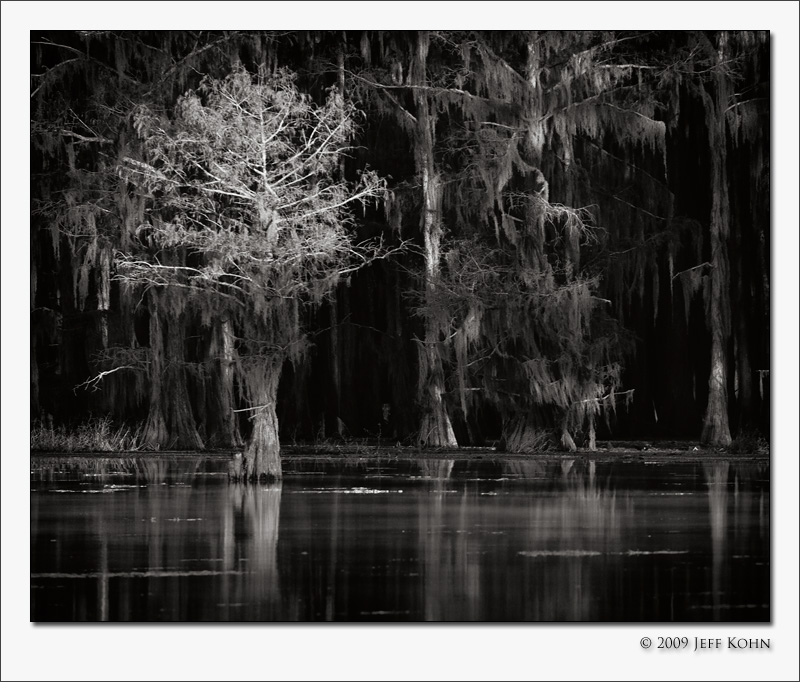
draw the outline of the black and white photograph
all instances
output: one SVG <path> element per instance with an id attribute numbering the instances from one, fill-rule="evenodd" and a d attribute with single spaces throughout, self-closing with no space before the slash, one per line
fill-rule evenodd
<path id="1" fill-rule="evenodd" d="M 26 562 L 15 584 L 14 619 L 34 640 L 69 633 L 91 657 L 93 637 L 115 642 L 116 656 L 146 656 L 150 646 L 181 632 L 172 653 L 202 670 L 204 656 L 265 661 L 236 679 L 270 679 L 269 658 L 314 658 L 318 638 L 339 637 L 330 679 L 363 679 L 360 660 L 372 637 L 399 659 L 448 633 L 437 658 L 454 656 L 461 671 L 425 667 L 435 679 L 483 679 L 519 658 L 512 679 L 533 679 L 544 635 L 566 641 L 554 679 L 674 679 L 667 674 L 717 679 L 797 679 L 773 662 L 797 646 L 797 519 L 781 564 L 776 551 L 787 526 L 776 505 L 776 477 L 787 477 L 797 512 L 797 388 L 792 385 L 789 443 L 777 438 L 778 382 L 797 382 L 797 366 L 776 361 L 776 325 L 797 354 L 797 271 L 782 285 L 776 263 L 789 231 L 797 258 L 797 210 L 776 219 L 776 195 L 797 187 L 797 27 L 791 30 L 793 137 L 781 137 L 775 96 L 787 83 L 775 58 L 783 4 L 761 20 L 753 2 L 746 20 L 729 21 L 720 4 L 693 27 L 625 28 L 625 5 L 581 29 L 559 29 L 584 3 L 385 3 L 385 11 L 415 10 L 398 23 L 358 18 L 359 4 L 374 18 L 381 3 L 342 3 L 335 22 L 314 20 L 323 3 L 197 3 L 203 21 L 191 18 L 191 3 L 162 3 L 179 14 L 164 28 L 146 28 L 160 3 L 119 3 L 135 13 L 92 17 L 93 3 L 68 3 L 81 11 L 56 29 L 33 2 L 15 29 L 15 71 L 27 48 L 30 68 L 9 93 L 4 65 L 3 111 L 29 97 L 29 143 L 13 132 L 31 170 L 11 196 L 5 177 L 22 172 L 3 152 L 3 205 L 19 204 L 3 230 L 3 431 L 18 430 L 18 445 L 3 448 L 3 491 L 15 489 L 16 536 L 2 559 Z M 606 638 L 605 656 L 638 660 L 635 672 L 570 668 L 593 633 Z M 16 328 L 27 313 L 29 321 L 29 391 Z M 516 18 L 486 29 L 480 16 L 496 4 Z M 222 673 L 159 670 L 153 648 L 153 674 L 194 680 Z M 8 458 L 25 467 L 25 420 L 29 423 L 29 473 L 6 471 Z M 789 154 L 794 184 L 776 170 L 774 158 Z M 562 20 L 537 21 L 537 5 L 552 5 Z M 62 678 L 89 680 L 76 659 Z M 386 658 L 371 678 L 396 679 Z M 789 569 L 795 586 L 784 592 L 775 578 Z M 32 664 L 12 679 L 41 679 Z M 210 626 L 226 638 L 214 655 Z M 280 650 L 281 637 L 296 641 L 291 656 Z M 494 638 L 481 652 L 477 628 Z M 17 320 L 5 305 L 13 294 Z"/>

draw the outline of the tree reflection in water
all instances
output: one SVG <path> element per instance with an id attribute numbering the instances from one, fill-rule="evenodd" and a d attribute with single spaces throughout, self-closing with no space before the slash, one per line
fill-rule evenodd
<path id="1" fill-rule="evenodd" d="M 721 598 L 723 594 L 724 587 L 728 582 L 725 557 L 726 533 L 727 529 L 728 481 L 730 466 L 728 462 L 707 464 L 703 467 L 708 489 L 712 551 L 712 583 L 711 588 L 714 620 L 719 620 Z"/>
<path id="2" fill-rule="evenodd" d="M 213 621 L 266 620 L 417 620 L 640 621 L 769 619 L 769 465 L 734 463 L 612 466 L 585 459 L 502 459 L 480 465 L 450 458 L 408 463 L 365 462 L 286 476 L 283 486 L 229 484 L 223 464 L 167 457 L 142 460 L 114 458 L 39 462 L 34 467 L 31 501 L 31 613 L 34 620 Z"/>
<path id="3" fill-rule="evenodd" d="M 745 548 L 769 545 L 769 516 L 765 512 L 765 494 L 763 489 L 754 494 L 758 481 L 768 478 L 768 466 L 764 463 L 748 463 L 732 465 L 726 461 L 703 464 L 704 479 L 708 490 L 708 497 L 712 558 L 710 591 L 712 599 L 713 620 L 726 620 L 726 612 L 732 608 L 730 595 L 740 589 L 732 575 L 733 561 L 737 562 L 750 558 L 739 549 L 734 552 L 730 546 Z M 763 576 L 765 593 L 769 593 L 769 572 L 765 571 Z M 731 513 L 731 497 L 733 502 L 733 509 Z"/>
<path id="4" fill-rule="evenodd" d="M 511 619 L 538 620 L 591 620 L 597 613 L 593 591 L 601 580 L 596 580 L 598 572 L 606 570 L 608 561 L 594 558 L 620 549 L 621 543 L 616 494 L 598 485 L 594 461 L 585 470 L 569 460 L 554 463 L 532 460 L 511 460 L 502 462 L 502 476 L 519 480 L 523 485 L 530 481 L 558 481 L 556 487 L 542 494 L 514 495 L 512 491 L 485 491 L 479 481 L 448 485 L 452 465 L 443 460 L 426 464 L 425 470 L 433 482 L 427 501 L 419 505 L 419 536 L 424 585 L 424 619 L 435 621 L 465 621 L 485 619 L 487 613 L 510 614 Z M 518 582 L 510 579 L 505 571 L 522 562 L 523 566 Z M 520 536 L 524 539 L 528 557 L 520 557 Z M 433 479 L 434 470 L 443 474 Z"/>
<path id="5" fill-rule="evenodd" d="M 427 497 L 431 503 L 418 505 L 418 533 L 423 581 L 423 599 L 424 619 L 428 621 L 442 621 L 475 620 L 479 612 L 478 601 L 480 597 L 480 553 L 473 550 L 470 531 L 475 520 L 470 512 L 469 500 L 472 496 L 467 488 L 462 491 L 447 490 L 454 463 L 452 459 L 421 461 L 422 477 L 431 482 Z M 448 496 L 453 499 L 446 506 L 445 501 Z"/>
<path id="6" fill-rule="evenodd" d="M 544 477 L 561 483 L 558 487 L 543 495 L 531 496 L 527 512 L 528 546 L 524 555 L 528 559 L 525 583 L 530 591 L 525 601 L 529 604 L 525 619 L 557 621 L 589 621 L 598 619 L 597 607 L 601 593 L 609 591 L 603 577 L 617 574 L 622 546 L 622 527 L 617 511 L 617 497 L 615 491 L 598 484 L 595 461 L 590 461 L 587 466 L 570 459 L 551 464 Z"/>
<path id="7" fill-rule="evenodd" d="M 263 620 L 274 620 L 280 618 L 280 585 L 277 560 L 282 484 L 276 483 L 268 485 L 231 484 L 228 504 L 224 514 L 222 599 L 223 611 L 220 615 L 223 620 L 238 619 L 236 609 L 244 605 L 256 605 L 255 611 L 249 610 L 248 619 Z"/>

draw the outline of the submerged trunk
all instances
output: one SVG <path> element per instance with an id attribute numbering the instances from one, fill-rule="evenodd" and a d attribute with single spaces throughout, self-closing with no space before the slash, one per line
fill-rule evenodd
<path id="1" fill-rule="evenodd" d="M 239 477 L 251 481 L 279 481 L 282 477 L 282 472 L 280 456 L 279 429 L 276 407 L 277 392 L 281 374 L 281 363 L 270 363 L 263 369 L 264 373 L 251 395 L 251 399 L 254 403 L 252 416 L 253 430 L 243 453 Z"/>

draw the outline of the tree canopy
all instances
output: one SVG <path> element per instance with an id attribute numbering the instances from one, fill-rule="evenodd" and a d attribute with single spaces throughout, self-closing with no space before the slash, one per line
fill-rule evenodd
<path id="1" fill-rule="evenodd" d="M 388 434 L 429 446 L 452 447 L 500 439 L 510 449 L 593 446 L 598 433 L 701 438 L 725 446 L 733 433 L 768 426 L 769 302 L 769 44 L 763 32 L 366 31 L 346 32 L 129 32 L 41 32 L 32 42 L 32 415 L 69 420 L 97 412 L 143 423 L 143 439 L 150 447 L 230 447 L 279 437 L 303 437 Z M 59 398 L 76 395 L 67 408 Z"/>

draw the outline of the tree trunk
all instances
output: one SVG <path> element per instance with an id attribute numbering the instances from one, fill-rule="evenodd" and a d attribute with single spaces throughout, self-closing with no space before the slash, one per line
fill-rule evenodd
<path id="1" fill-rule="evenodd" d="M 111 307 L 111 264 L 112 256 L 111 251 L 107 246 L 101 249 L 98 260 L 99 264 L 97 271 L 97 308 L 99 312 L 99 318 L 98 322 L 102 348 L 107 349 L 109 344 L 108 323 L 108 318 Z"/>
<path id="2" fill-rule="evenodd" d="M 443 400 L 444 388 L 444 374 L 439 347 L 439 332 L 434 321 L 427 319 L 426 324 L 424 344 L 425 362 L 421 364 L 425 371 L 420 375 L 423 414 L 420 427 L 419 441 L 422 446 L 456 448 L 458 444 Z M 429 279 L 427 283 L 429 295 L 435 286 L 433 279 L 438 271 L 438 253 L 440 233 L 435 240 L 435 245 L 426 231 L 425 250 Z M 434 253 L 436 260 L 431 260 Z"/>
<path id="3" fill-rule="evenodd" d="M 329 354 L 330 370 L 330 383 L 326 397 L 326 412 L 327 430 L 328 434 L 337 433 L 340 437 L 344 437 L 344 423 L 341 418 L 340 407 L 341 383 L 339 358 L 340 352 L 339 345 L 338 308 L 337 298 L 333 298 L 328 305 L 328 309 L 330 332 L 330 350 Z"/>
<path id="4" fill-rule="evenodd" d="M 712 333 L 712 348 L 711 369 L 709 381 L 709 398 L 702 431 L 701 442 L 708 445 L 728 446 L 731 442 L 727 407 L 727 371 L 724 344 L 721 338 L 722 334 L 717 331 Z"/>
<path id="5" fill-rule="evenodd" d="M 753 374 L 750 360 L 748 331 L 745 313 L 741 312 L 738 326 L 737 353 L 738 397 L 738 428 L 740 432 L 750 430 L 754 425 L 753 394 Z"/>
<path id="6" fill-rule="evenodd" d="M 253 402 L 254 413 L 251 418 L 253 425 L 253 430 L 243 453 L 241 477 L 246 480 L 258 482 L 264 479 L 268 482 L 281 480 L 282 474 L 280 455 L 279 428 L 276 407 L 277 392 L 281 374 L 281 364 L 273 360 L 264 369 L 264 374 L 250 398 Z"/>
<path id="7" fill-rule="evenodd" d="M 355 359 L 356 355 L 356 341 L 354 337 L 352 326 L 347 322 L 351 317 L 351 310 L 350 291 L 342 288 L 338 302 L 341 307 L 338 315 L 343 322 L 339 335 L 339 344 L 337 362 L 340 368 L 339 374 L 340 388 L 338 409 L 342 418 L 353 429 L 358 423 L 359 410 L 355 404 L 357 393 L 354 389 L 355 385 L 356 364 Z"/>
<path id="8" fill-rule="evenodd" d="M 150 343 L 150 400 L 148 417 L 143 432 L 142 441 L 145 447 L 158 450 L 164 445 L 168 443 L 168 431 L 162 407 L 162 381 L 164 377 L 164 355 L 163 338 L 159 319 L 157 294 L 151 294 L 150 305 L 149 339 Z"/>
<path id="9" fill-rule="evenodd" d="M 39 398 L 39 375 L 37 357 L 37 342 L 35 333 L 31 333 L 30 364 L 30 385 L 31 389 L 30 402 L 31 418 L 40 413 Z"/>
<path id="10" fill-rule="evenodd" d="M 562 448 L 566 451 L 573 452 L 577 451 L 577 447 L 568 429 L 566 424 L 566 420 L 562 423 L 561 432 L 561 436 L 560 440 Z"/>
<path id="11" fill-rule="evenodd" d="M 208 356 L 212 369 L 212 383 L 209 402 L 208 431 L 209 443 L 215 447 L 226 448 L 240 447 L 242 442 L 234 412 L 234 385 L 233 376 L 234 352 L 234 338 L 230 321 L 225 320 L 212 327 Z"/>
<path id="12" fill-rule="evenodd" d="M 419 442 L 422 447 L 430 447 L 457 448 L 458 444 L 442 398 L 442 391 L 439 383 L 431 379 L 425 389 L 424 413 L 421 421 L 419 437 Z"/>
<path id="13" fill-rule="evenodd" d="M 167 343 L 167 356 L 168 360 L 166 389 L 167 421 L 170 433 L 171 441 L 170 447 L 176 447 L 180 449 L 203 450 L 204 444 L 198 432 L 192 409 L 186 382 L 184 363 L 184 339 L 183 314 L 176 319 L 174 317 L 168 326 Z"/>
<path id="14" fill-rule="evenodd" d="M 433 122 L 429 113 L 429 104 L 424 97 L 419 101 L 418 114 L 418 124 L 420 128 L 420 139 L 416 142 L 421 147 L 417 150 L 422 183 L 423 204 L 422 228 L 424 244 L 426 299 L 431 310 L 432 297 L 440 271 L 440 251 L 443 232 L 441 221 L 441 185 L 435 171 L 433 155 Z M 424 344 L 425 362 L 420 363 L 420 393 L 422 397 L 422 416 L 418 441 L 422 446 L 456 448 L 458 444 L 443 400 L 444 388 L 444 375 L 439 346 L 440 331 L 436 319 L 436 310 L 426 318 Z"/>
<path id="15" fill-rule="evenodd" d="M 735 370 L 733 388 L 736 411 L 733 427 L 738 434 L 750 431 L 754 425 L 753 402 L 753 376 L 751 360 L 750 328 L 755 324 L 759 302 L 753 286 L 757 276 L 753 256 L 758 252 L 753 240 L 756 233 L 760 211 L 756 208 L 759 202 L 757 197 L 760 173 L 763 167 L 760 150 L 751 158 L 750 171 L 747 175 L 749 182 L 742 182 L 741 172 L 734 172 L 731 181 L 731 212 L 733 232 L 730 246 L 731 262 L 731 284 L 735 283 L 736 306 L 731 306 L 732 329 L 735 323 L 734 352 Z"/>
<path id="16" fill-rule="evenodd" d="M 726 351 L 730 328 L 730 309 L 728 247 L 727 242 L 729 230 L 730 210 L 726 166 L 727 148 L 725 110 L 728 100 L 728 85 L 721 74 L 717 79 L 715 96 L 713 100 L 706 94 L 705 107 L 714 109 L 707 114 L 711 155 L 712 179 L 712 208 L 710 224 L 711 272 L 711 287 L 709 311 L 712 342 L 708 403 L 700 441 L 708 445 L 728 446 L 731 442 L 728 415 L 727 364 Z"/>
<path id="17" fill-rule="evenodd" d="M 150 410 L 144 432 L 143 441 L 147 447 L 155 449 L 168 449 L 172 448 L 202 450 L 204 446 L 196 427 L 186 386 L 183 351 L 184 334 L 181 316 L 166 325 L 160 316 L 157 294 L 153 294 L 151 300 L 150 334 L 151 356 L 151 381 Z M 167 341 L 165 350 L 164 335 Z"/>
<path id="18" fill-rule="evenodd" d="M 588 446 L 588 450 L 594 452 L 597 450 L 596 443 L 596 428 L 595 417 L 591 414 L 588 419 L 589 423 Z"/>

